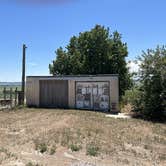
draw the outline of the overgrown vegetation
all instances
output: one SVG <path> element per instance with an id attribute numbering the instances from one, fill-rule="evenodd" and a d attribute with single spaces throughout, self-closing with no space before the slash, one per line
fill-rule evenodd
<path id="1" fill-rule="evenodd" d="M 154 50 L 147 50 L 147 52 L 143 52 L 142 56 L 139 58 L 140 64 L 140 70 L 138 74 L 139 82 L 139 86 L 135 87 L 133 91 L 130 91 L 130 93 L 126 93 L 126 98 L 128 94 L 132 96 L 131 101 L 130 101 L 134 107 L 134 110 L 138 112 L 142 115 L 147 118 L 154 119 L 163 119 L 165 118 L 166 106 L 166 48 L 165 46 L 159 47 L 159 46 Z"/>
<path id="2" fill-rule="evenodd" d="M 135 86 L 130 90 L 127 90 L 122 98 L 122 102 L 120 103 L 123 105 L 130 103 L 132 106 L 133 111 L 138 112 L 139 114 L 145 118 L 151 119 L 162 120 L 166 119 L 165 114 L 166 116 L 166 48 L 165 46 L 159 47 L 159 46 L 154 50 L 150 49 L 143 53 L 141 57 L 139 57 L 140 69 L 138 73 L 137 72 L 137 77 L 139 80 Z"/>
<path id="3" fill-rule="evenodd" d="M 132 105 L 132 110 L 130 111 L 136 111 L 139 104 L 140 104 L 140 99 L 141 101 L 140 96 L 141 98 L 141 93 L 139 89 L 139 86 L 135 86 L 129 90 L 127 90 L 126 89 L 125 94 L 126 95 L 122 96 L 122 99 L 120 103 L 121 104 L 121 108 L 123 108 L 125 105 L 130 104 Z"/>
<path id="4" fill-rule="evenodd" d="M 123 105 L 131 102 L 133 110 L 140 113 L 143 117 L 160 119 L 163 115 L 166 110 L 166 46 L 159 47 L 159 45 L 155 50 L 149 49 L 145 52 L 143 52 L 139 59 L 140 65 L 140 70 L 137 74 L 137 78 L 139 78 L 139 85 L 133 86 L 132 76 L 129 72 L 125 58 L 127 57 L 128 53 L 127 48 L 127 44 L 122 42 L 121 35 L 116 31 L 111 34 L 109 28 L 105 28 L 104 26 L 97 25 L 89 31 L 83 32 L 78 35 L 80 36 L 73 36 L 68 44 L 64 50 L 61 46 L 56 52 L 56 59 L 49 66 L 50 73 L 54 75 L 86 74 L 119 74 L 119 78 L 120 98 L 122 106 Z"/>
<path id="5" fill-rule="evenodd" d="M 122 41 L 121 34 L 116 31 L 111 34 L 109 28 L 104 28 L 106 27 L 97 24 L 94 28 L 89 31 L 83 32 L 78 35 L 80 36 L 73 36 L 70 40 L 69 44 L 66 47 L 66 49 L 60 48 L 56 50 L 56 59 L 49 66 L 50 73 L 54 75 L 58 75 L 91 74 L 119 74 L 120 84 L 120 96 L 130 87 L 132 83 L 126 61 L 125 59 L 128 55 L 127 44 Z"/>
<path id="6" fill-rule="evenodd" d="M 143 52 L 142 56 L 138 59 L 141 61 L 139 77 L 140 77 L 140 81 L 141 85 L 139 89 L 141 93 L 140 94 L 140 98 L 138 98 L 138 99 L 140 103 L 137 107 L 137 108 L 141 113 L 147 117 L 156 118 L 160 118 L 164 115 L 164 111 L 166 111 L 166 48 L 165 46 L 161 47 L 158 46 L 155 50 L 147 50 L 147 52 Z"/>

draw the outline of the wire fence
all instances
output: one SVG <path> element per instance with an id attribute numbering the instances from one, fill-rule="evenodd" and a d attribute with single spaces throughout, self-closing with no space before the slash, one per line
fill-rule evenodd
<path id="1" fill-rule="evenodd" d="M 21 92 L 20 89 L 22 88 L 15 86 L 13 86 L 9 87 L 11 86 L 4 87 L 0 86 L 0 107 L 8 106 L 12 107 L 18 105 L 19 101 L 19 97 L 21 96 Z"/>

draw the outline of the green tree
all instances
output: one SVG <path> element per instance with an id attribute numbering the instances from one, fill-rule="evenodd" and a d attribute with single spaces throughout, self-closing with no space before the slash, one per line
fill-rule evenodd
<path id="1" fill-rule="evenodd" d="M 65 50 L 65 51 L 60 47 L 56 52 L 56 58 L 53 63 L 49 65 L 50 73 L 54 75 L 75 74 L 119 74 L 120 86 L 120 96 L 124 94 L 125 90 L 131 86 L 131 77 L 129 73 L 129 69 L 127 68 L 127 64 L 125 59 L 128 55 L 127 44 L 122 42 L 121 35 L 116 31 L 110 34 L 109 28 L 105 28 L 104 26 L 97 25 L 89 31 L 84 32 L 80 33 L 78 37 L 74 36 L 70 39 L 70 41 Z"/>
<path id="2" fill-rule="evenodd" d="M 158 46 L 155 50 L 152 50 L 148 49 L 147 52 L 143 52 L 142 56 L 138 59 L 141 61 L 140 70 L 140 76 L 141 88 L 140 86 L 141 95 L 139 104 L 137 108 L 142 112 L 145 116 L 153 118 L 157 118 L 161 117 L 166 109 L 166 48 L 165 46 L 161 47 Z"/>
<path id="3" fill-rule="evenodd" d="M 56 60 L 52 62 L 54 64 L 50 65 L 52 64 L 49 65 L 50 73 L 54 73 L 52 74 L 57 75 L 63 74 L 62 73 L 66 75 L 69 74 L 70 74 L 70 69 L 69 60 L 68 60 L 69 58 L 67 54 L 63 49 L 61 46 L 56 52 L 57 58 Z"/>

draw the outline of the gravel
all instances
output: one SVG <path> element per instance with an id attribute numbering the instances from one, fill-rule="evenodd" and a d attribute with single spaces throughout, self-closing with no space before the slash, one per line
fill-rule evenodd
<path id="1" fill-rule="evenodd" d="M 77 163 L 71 164 L 71 166 L 98 166 L 96 165 L 91 163 L 85 162 L 81 162 Z"/>

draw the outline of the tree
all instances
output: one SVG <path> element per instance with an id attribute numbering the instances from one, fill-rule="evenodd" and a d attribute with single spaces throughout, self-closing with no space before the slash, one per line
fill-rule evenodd
<path id="1" fill-rule="evenodd" d="M 148 48 L 147 52 L 143 52 L 142 56 L 138 59 L 141 61 L 140 70 L 140 79 L 141 85 L 140 89 L 141 95 L 139 104 L 137 108 L 141 111 L 142 114 L 148 117 L 155 118 L 160 118 L 166 110 L 166 47 L 164 46 L 160 47 L 158 46 L 155 50 L 149 49 Z"/>
<path id="2" fill-rule="evenodd" d="M 116 31 L 110 35 L 109 28 L 105 28 L 104 26 L 97 25 L 89 31 L 84 32 L 80 33 L 78 37 L 74 36 L 70 39 L 70 41 L 65 50 L 59 48 L 56 52 L 57 57 L 49 67 L 50 73 L 54 75 L 75 74 L 119 74 L 120 86 L 120 96 L 124 94 L 125 90 L 131 86 L 131 80 L 129 72 L 125 58 L 128 56 L 127 44 L 122 42 L 120 34 Z"/>

